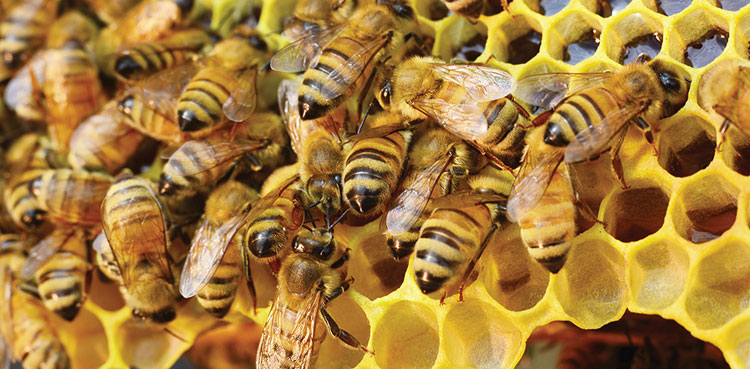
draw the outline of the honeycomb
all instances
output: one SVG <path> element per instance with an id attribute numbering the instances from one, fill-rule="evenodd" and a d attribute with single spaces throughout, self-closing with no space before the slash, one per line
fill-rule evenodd
<path id="1" fill-rule="evenodd" d="M 411 263 L 392 261 L 377 221 L 358 227 L 341 225 L 336 231 L 341 243 L 353 248 L 348 270 L 356 281 L 349 292 L 331 303 L 329 311 L 338 323 L 374 351 L 375 355 L 349 350 L 330 337 L 322 345 L 317 368 L 512 368 L 524 354 L 527 339 L 536 328 L 554 321 L 569 321 L 582 329 L 595 329 L 621 318 L 626 310 L 673 319 L 697 338 L 717 345 L 732 369 L 750 368 L 750 179 L 750 138 L 731 127 L 719 152 L 715 149 L 721 119 L 698 91 L 704 73 L 718 62 L 750 59 L 750 7 L 740 0 L 686 1 L 514 0 L 510 5 L 510 14 L 493 8 L 475 22 L 450 14 L 438 0 L 412 0 L 424 32 L 433 37 L 432 53 L 446 60 L 456 57 L 489 63 L 511 73 L 516 78 L 539 73 L 614 70 L 642 52 L 650 53 L 661 63 L 686 71 L 692 79 L 688 102 L 677 113 L 659 122 L 655 128 L 658 157 L 635 129 L 630 129 L 621 151 L 627 188 L 623 188 L 609 174 L 607 154 L 598 160 L 577 165 L 585 200 L 604 222 L 582 226 L 564 268 L 553 276 L 529 257 L 513 224 L 501 229 L 477 266 L 476 280 L 465 289 L 463 303 L 453 294 L 442 306 L 438 297 L 422 295 L 413 279 Z M 259 295 L 255 312 L 246 289 L 242 287 L 230 313 L 220 321 L 205 313 L 193 298 L 179 305 L 176 319 L 165 327 L 136 322 L 114 286 L 95 275 L 91 292 L 79 316 L 71 323 L 52 317 L 76 368 L 167 368 L 210 333 L 203 333 L 229 323 L 240 323 L 257 332 L 266 320 L 276 281 L 266 268 L 253 264 L 252 272 Z M 277 48 L 286 42 L 277 34 L 294 0 L 264 0 L 258 25 Z M 213 20 L 244 7 L 244 1 L 200 0 L 200 7 L 214 10 Z M 242 344 L 257 345 L 257 340 L 247 339 Z M 263 91 L 271 99 L 275 91 Z"/>

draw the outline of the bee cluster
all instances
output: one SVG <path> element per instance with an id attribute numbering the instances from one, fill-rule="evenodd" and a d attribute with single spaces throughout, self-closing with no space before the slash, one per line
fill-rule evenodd
<path id="1" fill-rule="evenodd" d="M 347 358 L 321 366 L 432 367 L 438 346 L 412 354 L 397 343 L 410 340 L 391 328 L 367 336 L 332 309 L 340 299 L 361 307 L 382 296 L 389 311 L 370 310 L 364 320 L 404 321 L 404 330 L 426 331 L 418 341 L 430 348 L 438 338 L 453 366 L 513 366 L 520 358 L 525 339 L 535 327 L 556 319 L 571 320 L 581 327 L 594 328 L 623 315 L 627 297 L 624 260 L 612 246 L 639 232 L 637 219 L 629 229 L 614 214 L 618 195 L 603 198 L 601 182 L 623 198 L 645 185 L 634 169 L 640 162 L 665 158 L 670 175 L 699 165 L 672 143 L 686 141 L 670 121 L 696 101 L 717 121 L 719 140 L 736 167 L 741 167 L 749 117 L 740 107 L 750 98 L 750 76 L 745 61 L 733 57 L 712 64 L 698 84 L 695 71 L 643 54 L 619 68 L 593 66 L 587 73 L 553 73 L 548 69 L 522 75 L 492 57 L 449 60 L 423 1 L 275 0 L 253 5 L 251 1 L 114 0 L 0 0 L 0 120 L 3 136 L 0 294 L 0 354 L 27 367 L 168 367 L 203 332 L 229 322 L 241 325 L 251 320 L 264 325 L 253 354 L 256 368 L 310 367 L 333 340 L 348 348 Z M 429 3 L 429 9 L 443 9 L 475 33 L 488 33 L 488 19 L 529 19 L 527 5 L 462 0 Z M 454 322 L 438 329 L 434 312 L 418 311 L 424 304 L 464 306 L 440 319 L 481 317 L 502 348 L 483 342 L 475 350 L 503 351 L 483 362 L 455 350 L 467 330 Z M 97 319 L 125 327 L 133 335 L 116 338 L 110 328 L 97 333 L 113 344 L 91 356 L 71 341 L 85 322 Z M 170 342 L 156 358 L 137 353 L 144 335 Z M 692 242 L 714 241 L 720 219 L 689 230 Z M 660 313 L 636 298 L 632 310 Z M 100 303 L 108 299 L 122 300 L 112 313 Z M 480 53 L 513 60 L 506 49 Z M 540 312 L 553 300 L 561 316 Z M 510 319 L 484 299 L 520 315 Z M 613 290 L 614 302 L 595 300 Z M 448 33 L 457 22 L 437 27 Z M 599 271 L 603 279 L 583 280 Z"/>

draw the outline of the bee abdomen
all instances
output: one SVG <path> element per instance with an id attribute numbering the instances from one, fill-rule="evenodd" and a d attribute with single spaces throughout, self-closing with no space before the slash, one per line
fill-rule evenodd
<path id="1" fill-rule="evenodd" d="M 41 268 L 36 272 L 36 278 L 39 288 L 39 293 L 45 306 L 50 310 L 61 316 L 64 319 L 70 321 L 74 319 L 78 312 L 82 304 L 84 297 L 86 274 L 88 263 L 78 255 L 68 252 L 60 252 L 55 255 Z"/>
<path id="2" fill-rule="evenodd" d="M 364 141 L 355 145 L 347 159 L 343 174 L 344 178 L 343 191 L 351 207 L 360 214 L 367 214 L 377 209 L 381 211 L 394 188 L 403 163 L 403 146 L 390 147 L 384 145 L 379 148 L 368 147 L 370 143 Z M 379 144 L 373 141 L 372 145 Z"/>
<path id="3" fill-rule="evenodd" d="M 184 91 L 179 98 L 177 106 L 178 122 L 179 126 L 182 131 L 196 131 L 219 124 L 223 119 L 223 105 L 229 97 L 231 89 L 233 78 L 219 68 L 204 68 L 189 82 Z"/>
<path id="4" fill-rule="evenodd" d="M 252 221 L 248 227 L 246 241 L 250 250 L 255 257 L 262 258 L 270 257 L 276 255 L 277 251 L 286 244 L 288 238 L 285 229 L 280 223 L 284 215 L 281 209 L 275 207 L 271 207 L 261 213 L 258 218 Z"/>
<path id="5" fill-rule="evenodd" d="M 508 102 L 504 99 L 491 102 L 485 109 L 484 114 L 490 123 L 487 134 L 478 141 L 480 145 L 487 147 L 489 151 L 506 165 L 512 168 L 519 167 L 525 142 L 526 130 L 524 127 L 528 125 L 527 120 L 519 114 L 518 109 L 514 104 Z"/>

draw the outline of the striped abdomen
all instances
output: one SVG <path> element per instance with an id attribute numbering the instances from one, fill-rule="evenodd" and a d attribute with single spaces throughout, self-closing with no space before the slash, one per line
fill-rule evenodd
<path id="1" fill-rule="evenodd" d="M 38 201 L 43 209 L 47 211 L 50 216 L 68 223 L 91 225 L 98 224 L 101 218 L 100 206 L 112 182 L 112 178 L 107 175 L 82 171 L 75 171 L 68 169 L 51 169 L 44 171 L 40 177 L 31 183 L 31 191 Z"/>
<path id="2" fill-rule="evenodd" d="M 280 196 L 275 200 L 271 206 L 261 211 L 257 217 L 250 222 L 244 234 L 243 242 L 249 249 L 254 256 L 271 262 L 277 254 L 287 246 L 290 240 L 290 232 L 285 225 L 293 224 L 295 220 L 289 219 L 295 212 L 298 202 L 297 197 L 299 190 L 294 186 L 290 186 L 282 192 Z"/>
<path id="3" fill-rule="evenodd" d="M 178 100 L 177 109 L 178 123 L 181 130 L 190 132 L 218 126 L 226 121 L 223 111 L 223 105 L 228 99 L 233 90 L 237 87 L 235 77 L 228 69 L 217 67 L 205 67 L 198 72 L 188 84 Z"/>
<path id="4" fill-rule="evenodd" d="M 537 261 L 553 273 L 558 272 L 564 264 L 567 254 L 576 231 L 576 226 L 575 222 L 576 212 L 573 189 L 567 177 L 561 174 L 561 170 L 565 170 L 563 165 L 555 173 L 545 193 L 537 205 L 519 220 L 521 238 L 527 247 L 530 255 Z"/>
<path id="5" fill-rule="evenodd" d="M 165 40 L 139 43 L 130 46 L 118 52 L 114 62 L 115 72 L 121 77 L 125 79 L 142 78 L 150 74 L 182 64 L 193 59 L 204 45 L 210 41 L 205 32 L 192 30 L 176 33 Z"/>
<path id="6" fill-rule="evenodd" d="M 52 325 L 47 316 L 48 312 L 39 301 L 30 295 L 18 291 L 13 293 L 12 300 L 12 321 L 14 331 L 13 354 L 15 359 L 21 361 L 24 368 L 35 369 L 69 369 L 71 365 L 69 357 L 57 334 L 52 329 Z"/>
<path id="7" fill-rule="evenodd" d="M 526 129 L 524 128 L 530 124 L 526 118 L 520 114 L 517 106 L 505 99 L 501 99 L 482 104 L 484 115 L 489 123 L 488 132 L 475 143 L 481 148 L 494 156 L 507 166 L 511 168 L 517 168 L 520 164 L 523 150 L 525 143 Z"/>
<path id="8" fill-rule="evenodd" d="M 312 337 L 293 336 L 295 325 L 299 317 L 303 312 L 298 311 L 283 302 L 278 298 L 275 303 L 280 305 L 275 308 L 281 310 L 277 312 L 280 316 L 281 327 L 272 327 L 280 330 L 278 336 L 274 337 L 275 344 L 280 346 L 289 354 L 298 352 L 297 347 L 305 346 L 301 342 L 302 339 L 312 338 L 312 354 L 309 363 L 311 367 L 315 362 L 318 355 L 320 346 L 326 337 L 326 326 L 319 313 L 315 314 L 317 320 Z M 291 369 L 303 368 L 306 363 L 302 363 L 298 361 L 292 361 L 287 356 L 278 368 Z"/>
<path id="9" fill-rule="evenodd" d="M 588 89 L 573 95 L 558 106 L 547 122 L 544 138 L 544 142 L 549 145 L 559 147 L 564 147 L 575 140 L 576 135 L 583 130 L 588 129 L 600 123 L 602 119 L 611 112 L 619 110 L 620 107 L 615 99 L 606 88 L 598 88 Z"/>
<path id="10" fill-rule="evenodd" d="M 392 193 L 395 189 L 401 174 L 411 136 L 411 131 L 400 131 L 384 137 L 367 139 L 357 142 L 353 147 L 348 155 L 343 173 L 344 178 L 343 189 L 347 202 L 353 210 L 361 214 L 379 214 L 383 212 Z"/>
<path id="11" fill-rule="evenodd" d="M 482 243 L 492 223 L 490 212 L 485 205 L 480 204 L 475 206 L 455 209 L 449 208 L 437 208 L 424 223 L 421 230 L 419 238 L 415 245 L 416 255 L 414 262 L 415 277 L 418 285 L 423 293 L 428 294 L 438 290 L 444 286 L 449 286 L 455 277 L 460 277 L 468 263 Z"/>
<path id="12" fill-rule="evenodd" d="M 36 229 L 43 225 L 47 213 L 42 207 L 38 200 L 33 195 L 29 187 L 30 183 L 40 178 L 45 170 L 31 170 L 22 173 L 20 177 L 14 181 L 10 181 L 4 192 L 4 197 L 5 205 L 9 212 L 11 217 L 16 225 L 26 230 L 31 230 Z"/>
<path id="13" fill-rule="evenodd" d="M 221 160 L 220 158 L 230 157 L 233 153 L 238 158 L 243 152 L 232 153 L 231 145 L 216 145 L 211 141 L 189 141 L 181 146 L 170 158 L 163 168 L 160 177 L 159 188 L 160 194 L 165 195 L 179 193 L 187 195 L 192 195 L 199 190 L 205 190 L 205 186 L 211 186 L 227 173 L 234 163 L 234 160 Z"/>
<path id="14" fill-rule="evenodd" d="M 11 9 L 0 23 L 0 59 L 7 68 L 14 69 L 21 66 L 36 48 L 42 45 L 47 35 L 47 30 L 55 18 L 58 8 L 59 0 L 24 0 Z"/>
<path id="15" fill-rule="evenodd" d="M 371 58 L 365 58 L 367 64 L 362 65 L 351 59 L 351 55 L 362 49 L 367 40 L 361 41 L 348 37 L 340 37 L 329 43 L 320 56 L 317 65 L 306 70 L 303 75 L 303 80 L 299 90 L 299 112 L 302 119 L 307 120 L 319 118 L 340 105 L 342 101 L 360 87 L 369 76 L 373 64 Z M 336 72 L 335 68 L 345 68 L 344 73 Z M 371 50 L 372 57 L 380 50 Z M 336 93 L 344 89 L 345 93 Z"/>
<path id="16" fill-rule="evenodd" d="M 459 15 L 470 18 L 475 19 L 480 17 L 484 8 L 484 0 L 442 0 L 448 9 Z"/>
<path id="17" fill-rule="evenodd" d="M 146 105 L 141 99 L 130 94 L 123 97 L 118 103 L 118 109 L 130 118 L 124 121 L 145 135 L 153 138 L 157 140 L 166 142 L 172 144 L 183 142 L 183 133 L 174 120 Z"/>
<path id="18" fill-rule="evenodd" d="M 218 317 L 223 317 L 229 310 L 235 298 L 237 288 L 240 278 L 241 262 L 239 248 L 237 244 L 239 238 L 235 238 L 229 246 L 214 274 L 209 281 L 207 285 L 200 290 L 196 296 L 198 301 L 203 308 L 210 313 Z"/>
<path id="19" fill-rule="evenodd" d="M 89 265 L 87 261 L 87 245 L 80 237 L 74 235 L 65 239 L 65 244 L 42 266 L 34 273 L 40 295 L 45 306 L 49 309 L 68 321 L 73 321 L 84 301 L 84 294 L 86 290 L 86 275 Z"/>

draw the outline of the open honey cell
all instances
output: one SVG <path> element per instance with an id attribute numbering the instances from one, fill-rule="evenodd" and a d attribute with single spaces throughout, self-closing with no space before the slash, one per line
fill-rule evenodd
<path id="1" fill-rule="evenodd" d="M 369 322 L 364 312 L 349 296 L 345 294 L 329 303 L 326 308 L 327 311 L 335 321 L 338 326 L 349 333 L 363 345 L 367 346 L 370 330 Z M 325 340 L 321 345 L 317 362 L 317 368 L 324 368 L 332 367 L 341 368 L 353 368 L 360 362 L 365 353 L 360 350 L 353 350 L 344 345 L 340 340 L 327 333 Z M 325 329 L 325 325 L 320 325 L 319 329 Z"/>
<path id="2" fill-rule="evenodd" d="M 627 64 L 633 62 L 640 54 L 644 54 L 654 57 L 660 52 L 662 41 L 662 26 L 661 22 L 644 13 L 638 12 L 633 12 L 608 25 L 604 32 L 610 34 L 615 33 L 620 37 L 612 37 L 608 38 L 605 44 L 605 52 L 609 58 L 622 64 Z"/>
<path id="3" fill-rule="evenodd" d="M 714 127 L 697 115 L 686 113 L 671 117 L 661 123 L 662 128 L 658 135 L 659 165 L 675 177 L 687 177 L 707 167 L 713 159 L 715 154 L 716 142 Z"/>
<path id="4" fill-rule="evenodd" d="M 444 18 L 450 15 L 450 11 L 441 0 L 422 0 L 414 2 L 414 7 L 417 14 L 422 16 L 430 20 L 436 21 Z"/>
<path id="5" fill-rule="evenodd" d="M 607 232 L 617 239 L 623 242 L 632 242 L 637 241 L 657 232 L 663 225 L 669 201 L 669 196 L 664 190 L 656 186 L 634 187 L 619 191 L 612 195 L 604 212 L 602 221 L 606 224 L 605 228 Z"/>
<path id="6" fill-rule="evenodd" d="M 550 55 L 557 59 L 562 60 L 569 64 L 574 65 L 594 55 L 598 47 L 601 27 L 595 18 L 583 12 L 576 12 L 569 15 L 553 24 L 551 31 L 547 33 L 550 38 L 549 49 Z"/>
<path id="7" fill-rule="evenodd" d="M 729 362 L 733 361 L 738 364 L 740 368 L 750 368 L 750 318 L 745 318 L 731 326 L 727 327 L 725 345 L 725 352 L 728 351 L 727 356 Z"/>
<path id="8" fill-rule="evenodd" d="M 500 61 L 512 64 L 524 64 L 536 56 L 539 51 L 541 43 L 541 26 L 533 18 L 523 15 L 517 15 L 514 17 L 503 18 L 504 21 L 500 23 L 494 33 L 497 35 L 497 39 L 490 43 L 493 55 Z"/>
<path id="9" fill-rule="evenodd" d="M 348 274 L 357 281 L 351 285 L 353 289 L 371 299 L 375 299 L 386 295 L 396 290 L 403 282 L 408 264 L 408 257 L 396 262 L 393 257 L 387 245 L 385 236 L 379 232 L 375 232 L 371 237 L 365 238 L 358 243 L 358 247 L 352 251 L 351 257 L 348 263 Z"/>
<path id="10" fill-rule="evenodd" d="M 522 346 L 521 333 L 515 326 L 512 321 L 504 317 L 498 309 L 479 300 L 470 299 L 461 303 L 452 305 L 445 318 L 442 334 L 442 338 L 448 359 L 454 367 L 467 368 L 487 368 L 510 367 L 515 361 Z"/>
<path id="11" fill-rule="evenodd" d="M 709 64 L 724 51 L 728 40 L 728 21 L 709 8 L 698 8 L 678 15 L 672 29 L 672 41 L 669 46 L 668 51 L 670 56 L 684 64 L 692 67 L 699 68 Z"/>
<path id="12" fill-rule="evenodd" d="M 722 145 L 721 150 L 722 157 L 726 165 L 734 171 L 742 175 L 746 176 L 750 175 L 750 136 L 740 131 L 736 128 L 730 127 L 725 136 L 725 141 Z"/>
<path id="13" fill-rule="evenodd" d="M 719 237 L 734 224 L 737 211 L 737 201 L 738 189 L 721 177 L 714 175 L 707 175 L 700 178 L 694 178 L 684 187 L 679 190 L 676 205 L 672 214 L 672 218 L 675 229 L 680 236 L 689 241 L 695 243 L 707 242 Z"/>
<path id="14" fill-rule="evenodd" d="M 241 368 L 254 361 L 263 327 L 252 321 L 238 323 L 232 323 L 214 328 L 203 333 L 197 337 L 189 351 L 185 354 L 194 365 L 203 368 L 220 365 L 230 368 Z M 221 363 L 217 363 L 219 356 Z"/>
<path id="15" fill-rule="evenodd" d="M 553 281 L 555 294 L 563 309 L 573 323 L 582 328 L 589 329 L 598 328 L 618 317 L 624 310 L 627 303 L 628 295 L 625 273 L 625 260 L 620 252 L 602 240 L 591 239 L 573 244 L 565 265 Z"/>
<path id="16" fill-rule="evenodd" d="M 473 24 L 467 19 L 463 17 L 457 16 L 446 19 L 445 31 L 451 35 L 450 37 L 440 37 L 435 40 L 435 51 L 443 60 L 459 59 L 467 61 L 474 61 L 484 50 L 487 41 L 486 30 L 482 28 L 482 24 Z"/>
<path id="17" fill-rule="evenodd" d="M 630 274 L 629 283 L 631 290 L 631 296 L 637 304 L 643 307 L 656 310 L 668 307 L 683 293 L 688 276 L 688 271 L 690 264 L 689 256 L 682 246 L 670 240 L 661 240 L 651 244 L 643 245 L 629 255 Z"/>
<path id="18" fill-rule="evenodd" d="M 190 345 L 179 337 L 166 331 L 161 327 L 130 319 L 118 328 L 117 336 L 115 338 L 117 342 L 117 347 L 121 348 L 120 354 L 127 366 L 147 369 L 152 368 L 160 368 L 167 367 L 177 359 Z"/>
<path id="19" fill-rule="evenodd" d="M 375 360 L 381 368 L 432 368 L 438 355 L 439 343 L 439 330 L 437 318 L 430 308 L 422 304 L 408 301 L 401 301 L 390 306 L 380 319 L 374 329 L 372 347 L 375 352 Z"/>
<path id="20" fill-rule="evenodd" d="M 750 264 L 736 261 L 743 260 L 750 260 L 750 247 L 744 240 L 732 239 L 713 250 L 698 261 L 686 292 L 685 308 L 688 315 L 700 329 L 718 328 L 735 316 L 744 311 L 750 306 Z"/>
<path id="21" fill-rule="evenodd" d="M 475 61 L 484 52 L 487 39 L 486 35 L 478 32 L 471 38 L 465 42 L 459 45 L 455 53 L 455 58 L 460 60 L 471 61 Z"/>

